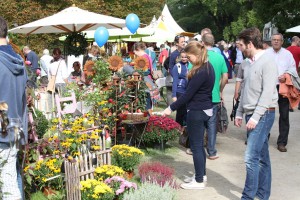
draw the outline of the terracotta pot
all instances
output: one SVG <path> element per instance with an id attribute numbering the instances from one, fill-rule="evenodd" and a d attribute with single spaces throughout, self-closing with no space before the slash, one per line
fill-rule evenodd
<path id="1" fill-rule="evenodd" d="M 56 193 L 56 191 L 51 188 L 47 187 L 44 187 L 43 190 L 43 194 L 47 197 L 51 195 L 57 194 Z"/>
<path id="2" fill-rule="evenodd" d="M 130 171 L 125 171 L 125 175 L 124 175 L 126 179 L 130 180 L 131 179 L 133 178 L 134 174 L 134 170 Z"/>

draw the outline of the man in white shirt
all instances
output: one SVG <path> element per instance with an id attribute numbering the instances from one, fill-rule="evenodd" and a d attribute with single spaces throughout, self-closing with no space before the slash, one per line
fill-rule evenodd
<path id="1" fill-rule="evenodd" d="M 50 67 L 50 62 L 53 58 L 53 57 L 49 55 L 49 51 L 48 49 L 44 49 L 43 51 L 43 55 L 40 59 L 41 76 L 41 79 L 40 80 L 41 84 L 46 85 L 48 84 L 48 80 L 50 79 L 49 69 Z"/>
<path id="2" fill-rule="evenodd" d="M 272 48 L 270 48 L 266 50 L 272 57 L 275 62 L 276 62 L 278 70 L 278 75 L 277 88 L 279 91 L 279 82 L 283 82 L 285 81 L 284 74 L 287 70 L 292 71 L 296 71 L 296 67 L 295 62 L 293 58 L 293 56 L 289 51 L 282 47 L 283 42 L 283 38 L 282 34 L 278 33 L 273 35 L 272 36 L 272 41 L 271 39 Z M 290 125 L 289 122 L 289 102 L 288 98 L 284 98 L 283 96 L 279 94 L 278 102 L 279 108 L 279 115 L 280 113 L 279 122 L 279 134 L 277 142 L 279 152 L 285 152 L 287 151 L 286 146 L 287 144 Z"/>

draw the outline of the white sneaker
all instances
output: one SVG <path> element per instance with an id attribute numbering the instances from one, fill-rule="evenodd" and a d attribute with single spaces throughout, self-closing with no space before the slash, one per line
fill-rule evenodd
<path id="1" fill-rule="evenodd" d="M 183 180 L 185 183 L 189 183 L 193 181 L 194 179 L 195 181 L 195 175 L 191 176 L 193 177 L 187 177 Z M 203 182 L 207 182 L 207 176 L 205 176 L 207 175 L 203 176 Z"/>
<path id="2" fill-rule="evenodd" d="M 205 185 L 204 182 L 200 183 L 199 183 L 194 180 L 193 181 L 189 183 L 185 183 L 181 184 L 181 188 L 190 190 L 194 189 L 198 189 L 200 190 L 205 189 Z"/>

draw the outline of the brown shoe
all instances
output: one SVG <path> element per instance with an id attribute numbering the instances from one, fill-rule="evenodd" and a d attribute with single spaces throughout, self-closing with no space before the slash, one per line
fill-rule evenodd
<path id="1" fill-rule="evenodd" d="M 287 152 L 287 150 L 285 146 L 283 145 L 278 145 L 278 148 L 277 149 L 281 152 Z"/>

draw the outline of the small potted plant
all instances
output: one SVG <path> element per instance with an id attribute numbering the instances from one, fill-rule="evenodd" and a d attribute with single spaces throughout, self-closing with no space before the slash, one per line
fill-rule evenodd
<path id="1" fill-rule="evenodd" d="M 124 173 L 123 169 L 117 166 L 111 165 L 104 165 L 96 168 L 94 173 L 95 175 L 95 179 L 102 181 L 108 178 L 110 178 L 114 176 L 123 176 L 125 172 Z"/>
<path id="2" fill-rule="evenodd" d="M 160 144 L 161 149 L 164 149 L 164 145 L 167 141 L 176 139 L 178 136 L 180 132 L 181 127 L 176 121 L 172 119 L 167 117 L 159 116 L 151 115 L 153 116 L 150 116 L 148 124 L 146 128 L 146 131 L 143 137 L 143 141 L 148 144 Z"/>
<path id="3" fill-rule="evenodd" d="M 118 200 L 124 199 L 123 198 L 124 194 L 137 189 L 137 187 L 136 183 L 130 182 L 126 180 L 122 177 L 118 176 L 113 176 L 113 177 L 106 179 L 105 182 L 107 184 L 115 191 L 115 195 L 116 195 Z"/>
<path id="4" fill-rule="evenodd" d="M 109 187 L 106 183 L 93 179 L 88 179 L 85 181 L 80 181 L 81 189 L 80 187 L 81 193 L 81 199 L 88 200 L 113 200 L 115 196 L 113 189 Z"/>
<path id="5" fill-rule="evenodd" d="M 144 154 L 142 151 L 134 147 L 131 147 L 127 145 L 116 145 L 112 147 L 112 164 L 120 167 L 126 172 L 133 172 L 135 166 L 139 164 L 141 158 Z"/>

